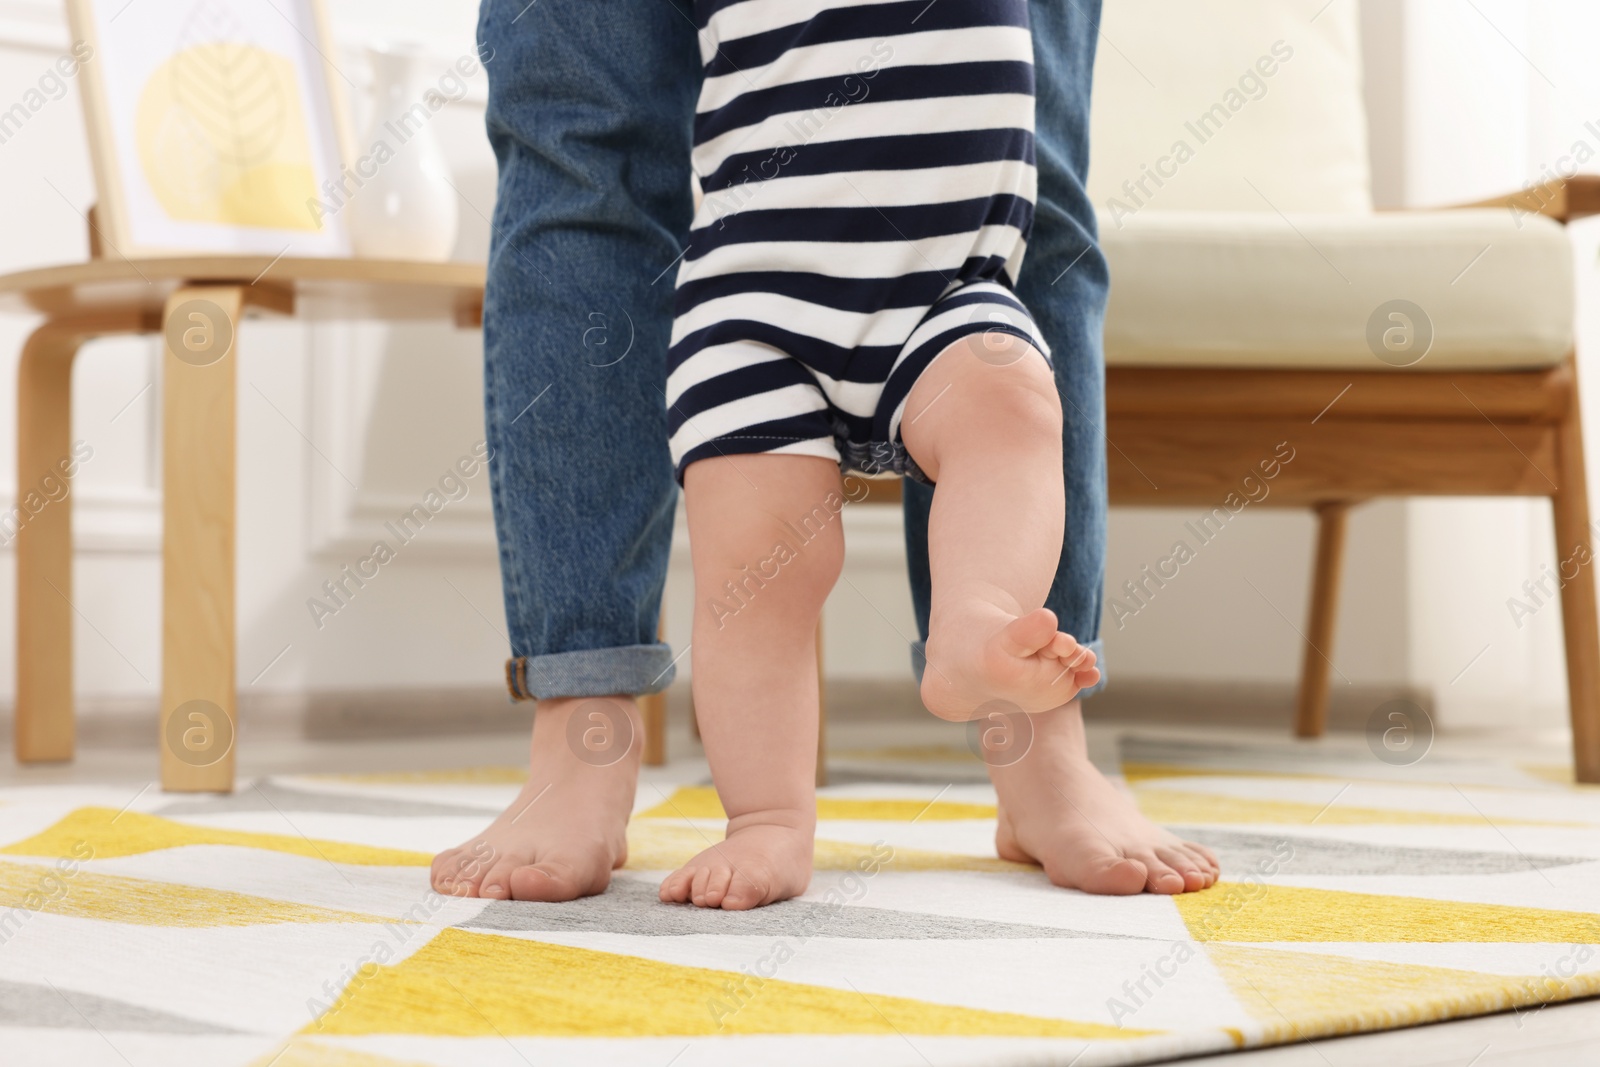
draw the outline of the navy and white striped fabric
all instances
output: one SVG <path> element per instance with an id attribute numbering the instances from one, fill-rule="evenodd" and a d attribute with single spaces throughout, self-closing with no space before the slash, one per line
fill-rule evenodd
<path id="1" fill-rule="evenodd" d="M 1012 292 L 1032 222 L 1036 189 L 1032 44 L 1026 0 L 695 0 L 705 78 L 695 118 L 693 162 L 703 193 L 678 275 L 667 393 L 672 454 L 680 482 L 689 463 L 717 455 L 769 452 L 827 457 L 848 469 L 922 477 L 898 440 L 901 411 L 918 376 L 938 354 L 963 337 L 994 331 L 1016 334 L 1049 356 L 1029 314 Z"/>

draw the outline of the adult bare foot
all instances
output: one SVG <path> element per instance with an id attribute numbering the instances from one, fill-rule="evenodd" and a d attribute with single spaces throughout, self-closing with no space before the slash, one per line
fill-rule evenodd
<path id="1" fill-rule="evenodd" d="M 745 910 L 797 896 L 808 887 L 812 872 L 815 813 L 780 811 L 751 813 L 730 819 L 725 840 L 706 849 L 661 882 L 660 900 L 726 910 Z"/>
<path id="2" fill-rule="evenodd" d="M 564 901 L 604 892 L 612 872 L 626 861 L 626 828 L 633 804 L 642 748 L 641 722 L 632 696 L 542 700 L 535 715 L 528 782 L 507 809 L 476 837 L 435 857 L 430 878 L 436 891 L 453 895 L 537 901 Z"/>
<path id="3" fill-rule="evenodd" d="M 978 595 L 946 608 L 934 621 L 927 645 L 927 665 L 920 688 L 924 705 L 939 718 L 957 721 L 970 720 L 982 705 L 1001 700 L 1029 713 L 1044 712 L 1072 701 L 1080 691 L 1099 680 L 1095 653 L 1058 629 L 1055 613 L 1043 608 L 1017 615 Z"/>
<path id="4" fill-rule="evenodd" d="M 1030 718 L 1034 738 L 1024 755 L 1014 760 L 1004 757 L 990 761 L 989 771 L 1000 801 L 996 848 L 1002 859 L 1041 865 L 1053 884 L 1097 894 L 1178 893 L 1201 890 L 1215 883 L 1220 872 L 1215 855 L 1204 846 L 1185 841 L 1146 819 L 1129 796 L 1110 782 L 1088 759 L 1080 705 L 1074 703 Z"/>

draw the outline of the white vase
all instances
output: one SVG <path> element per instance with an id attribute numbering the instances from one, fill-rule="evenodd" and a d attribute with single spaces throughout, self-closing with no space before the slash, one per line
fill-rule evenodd
<path id="1" fill-rule="evenodd" d="M 432 122 L 443 103 L 436 88 L 431 86 L 424 52 L 414 46 L 382 45 L 369 49 L 373 99 L 372 116 L 367 132 L 358 143 L 354 175 L 361 183 L 351 201 L 351 230 L 356 254 L 362 257 L 437 261 L 448 260 L 454 247 L 459 220 L 457 194 L 449 180 L 449 168 Z"/>

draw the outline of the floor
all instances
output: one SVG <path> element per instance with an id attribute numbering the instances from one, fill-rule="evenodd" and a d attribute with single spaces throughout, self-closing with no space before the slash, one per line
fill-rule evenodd
<path id="1" fill-rule="evenodd" d="M 1600 1064 L 1600 999 L 1426 1026 L 1185 1061 L 1241 1067 L 1370 1067 L 1374 1063 L 1402 1067 L 1542 1067 L 1553 1064 Z M 480 734 L 462 738 L 427 737 L 393 740 L 243 742 L 239 756 L 240 778 L 279 773 L 402 771 L 517 764 L 526 761 L 525 735 Z M 154 743 L 148 748 L 85 749 L 72 765 L 18 767 L 7 752 L 0 753 L 0 786 L 87 781 L 127 785 L 130 798 L 153 787 Z M 830 723 L 830 746 L 840 751 L 889 745 L 961 743 L 960 726 L 929 722 L 912 722 Z M 1462 756 L 1491 752 L 1520 762 L 1560 765 L 1568 759 L 1563 739 L 1480 735 L 1465 737 L 1439 736 L 1435 751 Z M 1182 736 L 1280 739 L 1282 734 L 1234 729 L 1159 728 L 1144 724 L 1128 729 Z M 1097 761 L 1113 766 L 1119 728 L 1091 724 L 1091 750 Z M 669 734 L 669 751 L 683 758 L 699 758 L 699 747 L 682 727 Z M 1366 744 L 1360 735 L 1332 735 L 1320 744 L 1354 749 Z M 662 773 L 646 768 L 646 778 Z"/>

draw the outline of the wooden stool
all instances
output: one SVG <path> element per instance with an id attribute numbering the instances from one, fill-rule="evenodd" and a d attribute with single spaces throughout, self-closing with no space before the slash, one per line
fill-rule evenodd
<path id="1" fill-rule="evenodd" d="M 24 346 L 18 378 L 18 495 L 50 478 L 69 481 L 72 362 L 85 341 L 117 334 L 164 334 L 167 342 L 163 367 L 163 647 L 159 746 L 161 785 L 167 790 L 227 792 L 233 788 L 237 729 L 235 645 L 235 471 L 237 346 L 240 321 L 251 311 L 315 318 L 366 318 L 392 321 L 444 318 L 466 328 L 481 325 L 484 266 L 476 264 L 247 256 L 179 256 L 131 261 L 118 257 L 0 276 L 0 310 L 45 316 Z M 16 755 L 21 762 L 70 760 L 74 753 L 71 491 L 31 514 L 16 536 L 17 644 Z"/>

